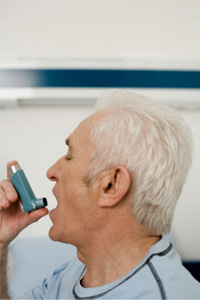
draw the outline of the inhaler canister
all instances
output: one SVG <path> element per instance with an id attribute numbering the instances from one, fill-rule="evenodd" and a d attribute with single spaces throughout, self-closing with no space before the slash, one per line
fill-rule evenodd
<path id="1" fill-rule="evenodd" d="M 15 164 L 8 169 L 11 179 L 10 179 L 18 194 L 24 211 L 28 212 L 44 207 L 48 205 L 47 200 L 46 198 L 41 198 L 37 199 L 34 194 L 30 185 L 23 170 L 21 168 L 19 164 Z"/>

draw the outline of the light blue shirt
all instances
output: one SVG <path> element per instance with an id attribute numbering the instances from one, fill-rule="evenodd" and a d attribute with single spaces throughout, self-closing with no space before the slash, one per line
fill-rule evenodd
<path id="1" fill-rule="evenodd" d="M 200 283 L 194 279 L 186 269 L 182 266 L 180 258 L 170 242 L 166 237 L 162 237 L 160 241 L 151 247 L 144 259 L 130 272 L 125 276 L 112 283 L 103 286 L 92 288 L 86 288 L 82 287 L 81 282 L 87 268 L 77 259 L 63 265 L 55 270 L 50 278 L 44 280 L 41 286 L 38 286 L 28 292 L 22 297 L 18 299 L 200 299 Z"/>

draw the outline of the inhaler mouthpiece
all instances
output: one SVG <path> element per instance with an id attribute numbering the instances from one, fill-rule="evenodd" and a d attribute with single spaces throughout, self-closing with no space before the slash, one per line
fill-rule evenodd
<path id="1" fill-rule="evenodd" d="M 18 194 L 23 207 L 24 212 L 29 212 L 44 207 L 48 205 L 47 200 L 46 198 L 36 198 L 28 181 L 23 170 L 21 168 L 19 164 L 15 164 L 8 169 L 8 171 L 11 177 L 11 179 L 10 179 Z"/>

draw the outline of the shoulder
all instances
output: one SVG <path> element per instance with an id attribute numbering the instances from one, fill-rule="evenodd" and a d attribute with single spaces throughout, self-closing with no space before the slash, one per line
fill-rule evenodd
<path id="1" fill-rule="evenodd" d="M 172 245 L 170 251 L 167 251 L 161 255 L 157 254 L 151 256 L 147 262 L 146 266 L 149 270 L 152 279 L 159 289 L 161 295 L 163 299 L 172 298 L 189 298 L 200 299 L 200 283 L 194 279 L 190 273 L 186 270 L 182 264 L 180 257 Z"/>
<path id="2" fill-rule="evenodd" d="M 42 285 L 38 286 L 37 286 L 33 289 L 29 291 L 22 297 L 19 299 L 64 299 L 64 295 L 69 294 L 67 299 L 71 297 L 71 292 L 70 292 L 76 281 L 78 276 L 80 276 L 80 275 L 84 268 L 84 266 L 77 258 L 65 263 L 60 266 L 54 270 L 51 276 L 43 281 Z"/>
<path id="3" fill-rule="evenodd" d="M 195 299 L 200 299 L 200 283 L 195 280 L 190 273 L 186 270 L 182 264 L 180 257 L 176 251 L 171 243 L 163 237 L 156 245 L 152 246 L 148 254 L 142 262 L 138 266 L 131 275 L 128 281 L 124 282 L 127 288 L 131 289 L 134 285 L 134 295 L 136 295 L 138 299 L 148 299 L 152 298 L 157 299 L 178 299 L 182 298 Z"/>

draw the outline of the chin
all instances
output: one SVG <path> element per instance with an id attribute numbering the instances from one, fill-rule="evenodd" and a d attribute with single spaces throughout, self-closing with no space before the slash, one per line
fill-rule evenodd
<path id="1" fill-rule="evenodd" d="M 61 230 L 60 229 L 60 224 L 53 224 L 51 228 L 49 230 L 49 238 L 53 241 L 61 242 L 64 243 L 68 243 L 65 239 L 65 237 L 63 235 Z"/>
<path id="2" fill-rule="evenodd" d="M 50 228 L 49 233 L 49 238 L 54 241 L 60 241 L 59 238 L 59 236 L 54 227 L 54 225 Z"/>
<path id="3" fill-rule="evenodd" d="M 73 238 L 70 238 L 69 234 L 68 236 L 64 235 L 66 236 L 63 236 L 61 231 L 60 233 L 56 228 L 54 224 L 50 229 L 49 232 L 49 237 L 52 241 L 59 242 L 67 244 L 70 244 L 76 246 L 76 243 L 75 243 Z"/>

